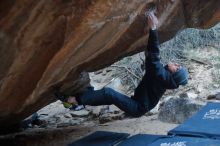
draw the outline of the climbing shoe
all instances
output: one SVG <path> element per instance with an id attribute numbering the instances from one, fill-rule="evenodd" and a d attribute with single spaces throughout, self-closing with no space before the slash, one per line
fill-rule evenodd
<path id="1" fill-rule="evenodd" d="M 75 103 L 69 103 L 68 100 L 69 96 L 62 93 L 57 90 L 55 90 L 54 94 L 57 99 L 60 100 L 65 108 L 69 108 L 69 109 L 74 106 L 75 106 Z"/>
<path id="2" fill-rule="evenodd" d="M 79 111 L 85 108 L 83 105 L 75 105 L 71 107 L 70 110 L 77 111 Z"/>

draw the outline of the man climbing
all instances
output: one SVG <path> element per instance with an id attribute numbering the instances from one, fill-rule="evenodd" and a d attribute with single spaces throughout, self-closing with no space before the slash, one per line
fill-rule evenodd
<path id="1" fill-rule="evenodd" d="M 188 74 L 187 70 L 183 67 L 176 63 L 170 63 L 165 66 L 160 62 L 159 53 L 160 53 L 159 49 L 159 45 L 158 36 L 156 28 L 158 23 L 158 19 L 153 12 L 147 13 L 147 22 L 150 29 L 149 32 L 149 36 L 148 43 L 147 47 L 145 51 L 146 59 L 145 66 L 146 64 L 146 72 L 138 86 L 135 90 L 134 94 L 131 98 L 116 91 L 110 88 L 105 87 L 100 90 L 96 90 L 92 87 L 88 87 L 80 96 L 76 97 L 71 97 L 67 98 L 66 102 L 71 104 L 82 105 L 89 105 L 93 106 L 104 105 L 109 105 L 113 104 L 128 114 L 132 116 L 137 117 L 144 115 L 145 113 L 149 111 L 156 106 L 159 100 L 162 96 L 165 93 L 166 89 L 175 89 L 179 87 L 179 85 L 186 85 L 188 81 Z"/>

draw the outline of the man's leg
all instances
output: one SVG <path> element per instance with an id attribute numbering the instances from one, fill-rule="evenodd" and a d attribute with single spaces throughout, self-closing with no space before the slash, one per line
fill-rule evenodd
<path id="1" fill-rule="evenodd" d="M 128 114 L 132 116 L 137 117 L 142 115 L 145 113 L 141 105 L 136 101 L 132 99 L 127 96 L 120 93 L 110 88 L 104 88 L 100 90 L 96 90 L 96 91 L 91 87 L 89 87 L 83 94 L 82 96 L 76 98 L 79 104 L 86 105 L 96 106 L 101 105 L 109 105 L 113 104 Z"/>

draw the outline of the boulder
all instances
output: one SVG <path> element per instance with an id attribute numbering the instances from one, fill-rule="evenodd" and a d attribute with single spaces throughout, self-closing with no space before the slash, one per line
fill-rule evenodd
<path id="1" fill-rule="evenodd" d="M 110 0 L 106 1 L 100 0 L 55 0 L 57 1 L 49 0 L 45 1 L 41 0 L 6 0 L 0 2 L 0 45 L 1 43 L 0 53 L 0 129 L 8 128 L 55 100 L 53 93 L 55 88 L 59 88 L 63 92 L 67 94 L 75 94 L 85 88 L 89 83 L 88 71 L 94 71 L 110 64 L 118 60 L 123 57 L 143 50 L 146 43 L 148 34 L 143 32 L 145 24 L 144 12 L 153 5 L 157 5 L 157 13 L 160 23 L 159 30 L 161 42 L 167 41 L 175 35 L 178 30 L 191 27 L 209 28 L 218 22 L 220 17 L 220 7 L 219 0 L 214 0 L 210 1 L 204 0 L 171 0 L 156 1 L 148 0 Z"/>
<path id="2" fill-rule="evenodd" d="M 194 100 L 191 98 L 187 98 L 171 97 L 167 97 L 160 105 L 158 117 L 158 119 L 164 122 L 172 123 L 176 123 L 179 124 L 183 122 L 189 118 L 199 110 L 204 104 L 195 100 Z"/>

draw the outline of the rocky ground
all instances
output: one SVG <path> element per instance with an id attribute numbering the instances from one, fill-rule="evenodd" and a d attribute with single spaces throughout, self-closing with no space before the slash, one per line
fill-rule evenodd
<path id="1" fill-rule="evenodd" d="M 187 119 L 197 111 L 208 101 L 218 102 L 220 99 L 220 79 L 219 81 L 220 74 L 219 70 L 220 66 L 220 44 L 216 43 L 220 37 L 218 32 L 220 27 L 218 26 L 215 31 L 209 30 L 212 35 L 206 35 L 205 39 L 210 36 L 214 38 L 206 46 L 204 42 L 198 41 L 196 45 L 189 42 L 191 36 L 180 39 L 184 33 L 166 44 L 161 46 L 162 54 L 163 61 L 164 63 L 175 60 L 187 66 L 190 73 L 190 77 L 189 84 L 176 90 L 167 91 L 160 101 L 160 103 L 151 111 L 140 118 L 133 118 L 126 115 L 116 107 L 114 105 L 93 107 L 89 106 L 82 110 L 76 111 L 65 109 L 60 101 L 57 101 L 45 107 L 37 112 L 39 116 L 39 120 L 35 121 L 26 128 L 20 132 L 6 135 L 0 136 L 0 141 L 10 145 L 65 145 L 90 133 L 100 130 L 130 133 L 131 135 L 139 133 L 156 134 L 165 134 L 171 129 L 175 127 L 180 123 Z M 126 58 L 104 69 L 91 73 L 90 72 L 91 84 L 97 89 L 107 86 L 128 95 L 132 95 L 134 90 L 144 73 L 143 61 L 145 56 L 141 53 Z M 182 54 L 182 58 L 165 58 L 167 52 L 166 50 L 169 46 L 182 48 L 182 52 L 176 52 Z M 175 49 L 173 49 L 170 55 L 175 54 Z M 185 40 L 187 42 L 178 42 L 181 41 Z M 201 32 L 192 32 L 196 34 Z M 205 34 L 197 36 L 203 36 Z M 195 43 L 197 41 L 191 41 Z M 185 43 L 185 46 L 181 45 Z"/>

